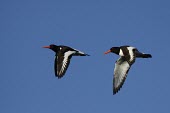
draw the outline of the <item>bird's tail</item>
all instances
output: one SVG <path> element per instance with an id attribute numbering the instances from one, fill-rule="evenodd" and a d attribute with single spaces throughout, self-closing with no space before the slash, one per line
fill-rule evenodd
<path id="1" fill-rule="evenodd" d="M 79 54 L 76 56 L 89 56 L 91 55 L 87 54 L 83 53 L 85 54 Z"/>
<path id="2" fill-rule="evenodd" d="M 135 57 L 142 58 L 152 58 L 152 55 L 150 54 L 139 53 L 135 55 L 137 56 Z"/>
<path id="3" fill-rule="evenodd" d="M 142 58 L 152 58 L 152 55 L 150 54 L 144 54 L 143 53 Z"/>
<path id="4" fill-rule="evenodd" d="M 90 55 L 80 51 L 78 51 L 73 55 L 78 56 L 90 56 Z"/>

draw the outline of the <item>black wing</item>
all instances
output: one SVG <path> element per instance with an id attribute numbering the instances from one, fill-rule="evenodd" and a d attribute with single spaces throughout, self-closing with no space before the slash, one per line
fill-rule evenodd
<path id="1" fill-rule="evenodd" d="M 67 54 L 58 53 L 55 59 L 55 64 L 54 69 L 55 67 L 55 73 L 56 77 L 60 78 L 63 77 L 66 72 L 67 69 L 70 63 L 70 60 L 72 56 Z"/>

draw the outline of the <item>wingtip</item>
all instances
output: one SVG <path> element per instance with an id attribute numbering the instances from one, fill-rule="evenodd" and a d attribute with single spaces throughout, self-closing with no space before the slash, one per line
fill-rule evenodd
<path id="1" fill-rule="evenodd" d="M 59 79 L 62 77 L 57 75 L 55 76 Z"/>
<path id="2" fill-rule="evenodd" d="M 56 78 L 61 79 L 63 76 L 56 74 L 55 73 L 55 77 L 58 77 Z"/>
<path id="3" fill-rule="evenodd" d="M 119 89 L 123 86 L 116 88 L 115 86 L 113 89 L 113 95 L 115 95 L 121 90 Z"/>
<path id="4" fill-rule="evenodd" d="M 59 79 L 61 79 L 63 77 L 61 76 L 55 76 Z"/>
<path id="5" fill-rule="evenodd" d="M 150 58 L 152 58 L 152 55 L 150 53 Z"/>
<path id="6" fill-rule="evenodd" d="M 113 93 L 114 96 L 118 91 L 117 92 L 114 88 Z"/>

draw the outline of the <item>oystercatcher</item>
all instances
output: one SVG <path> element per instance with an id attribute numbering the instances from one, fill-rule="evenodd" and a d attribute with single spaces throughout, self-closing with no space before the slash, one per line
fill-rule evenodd
<path id="1" fill-rule="evenodd" d="M 72 56 L 89 56 L 89 55 L 84 53 L 80 51 L 67 46 L 61 45 L 57 46 L 57 45 L 52 44 L 48 46 L 44 46 L 43 48 L 48 48 L 52 50 L 56 53 L 55 63 L 54 64 L 55 76 L 59 78 L 63 77 L 70 63 L 70 58 L 71 60 Z"/>
<path id="2" fill-rule="evenodd" d="M 113 85 L 113 94 L 116 94 L 120 89 L 123 85 L 127 76 L 129 70 L 132 65 L 135 61 L 136 58 L 152 58 L 151 54 L 147 54 L 139 52 L 137 48 L 130 46 L 121 46 L 119 47 L 115 47 L 109 48 L 111 49 L 107 51 L 103 54 L 107 54 L 111 52 L 116 54 L 120 56 L 120 58 L 116 61 L 114 70 Z"/>

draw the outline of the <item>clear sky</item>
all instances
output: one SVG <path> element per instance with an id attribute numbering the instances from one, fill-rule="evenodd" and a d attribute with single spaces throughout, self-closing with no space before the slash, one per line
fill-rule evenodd
<path id="1" fill-rule="evenodd" d="M 170 30 L 170 0 L 1 0 L 0 3 L 0 65 L 0 112 L 3 113 L 126 113 L 170 113 L 170 92 L 169 88 L 170 84 L 169 66 Z M 140 51 L 152 54 L 153 59 L 137 59 L 135 63 L 132 67 L 124 84 L 122 89 L 116 95 L 112 95 L 112 84 L 114 63 L 119 57 L 114 54 L 103 55 L 104 52 L 114 46 L 120 46 L 123 45 L 129 45 L 137 47 Z M 54 60 L 55 56 L 54 52 L 41 47 L 49 44 L 66 45 L 80 50 L 91 55 L 87 57 L 73 57 L 69 67 L 65 75 L 62 79 L 57 79 L 54 74 Z"/>

